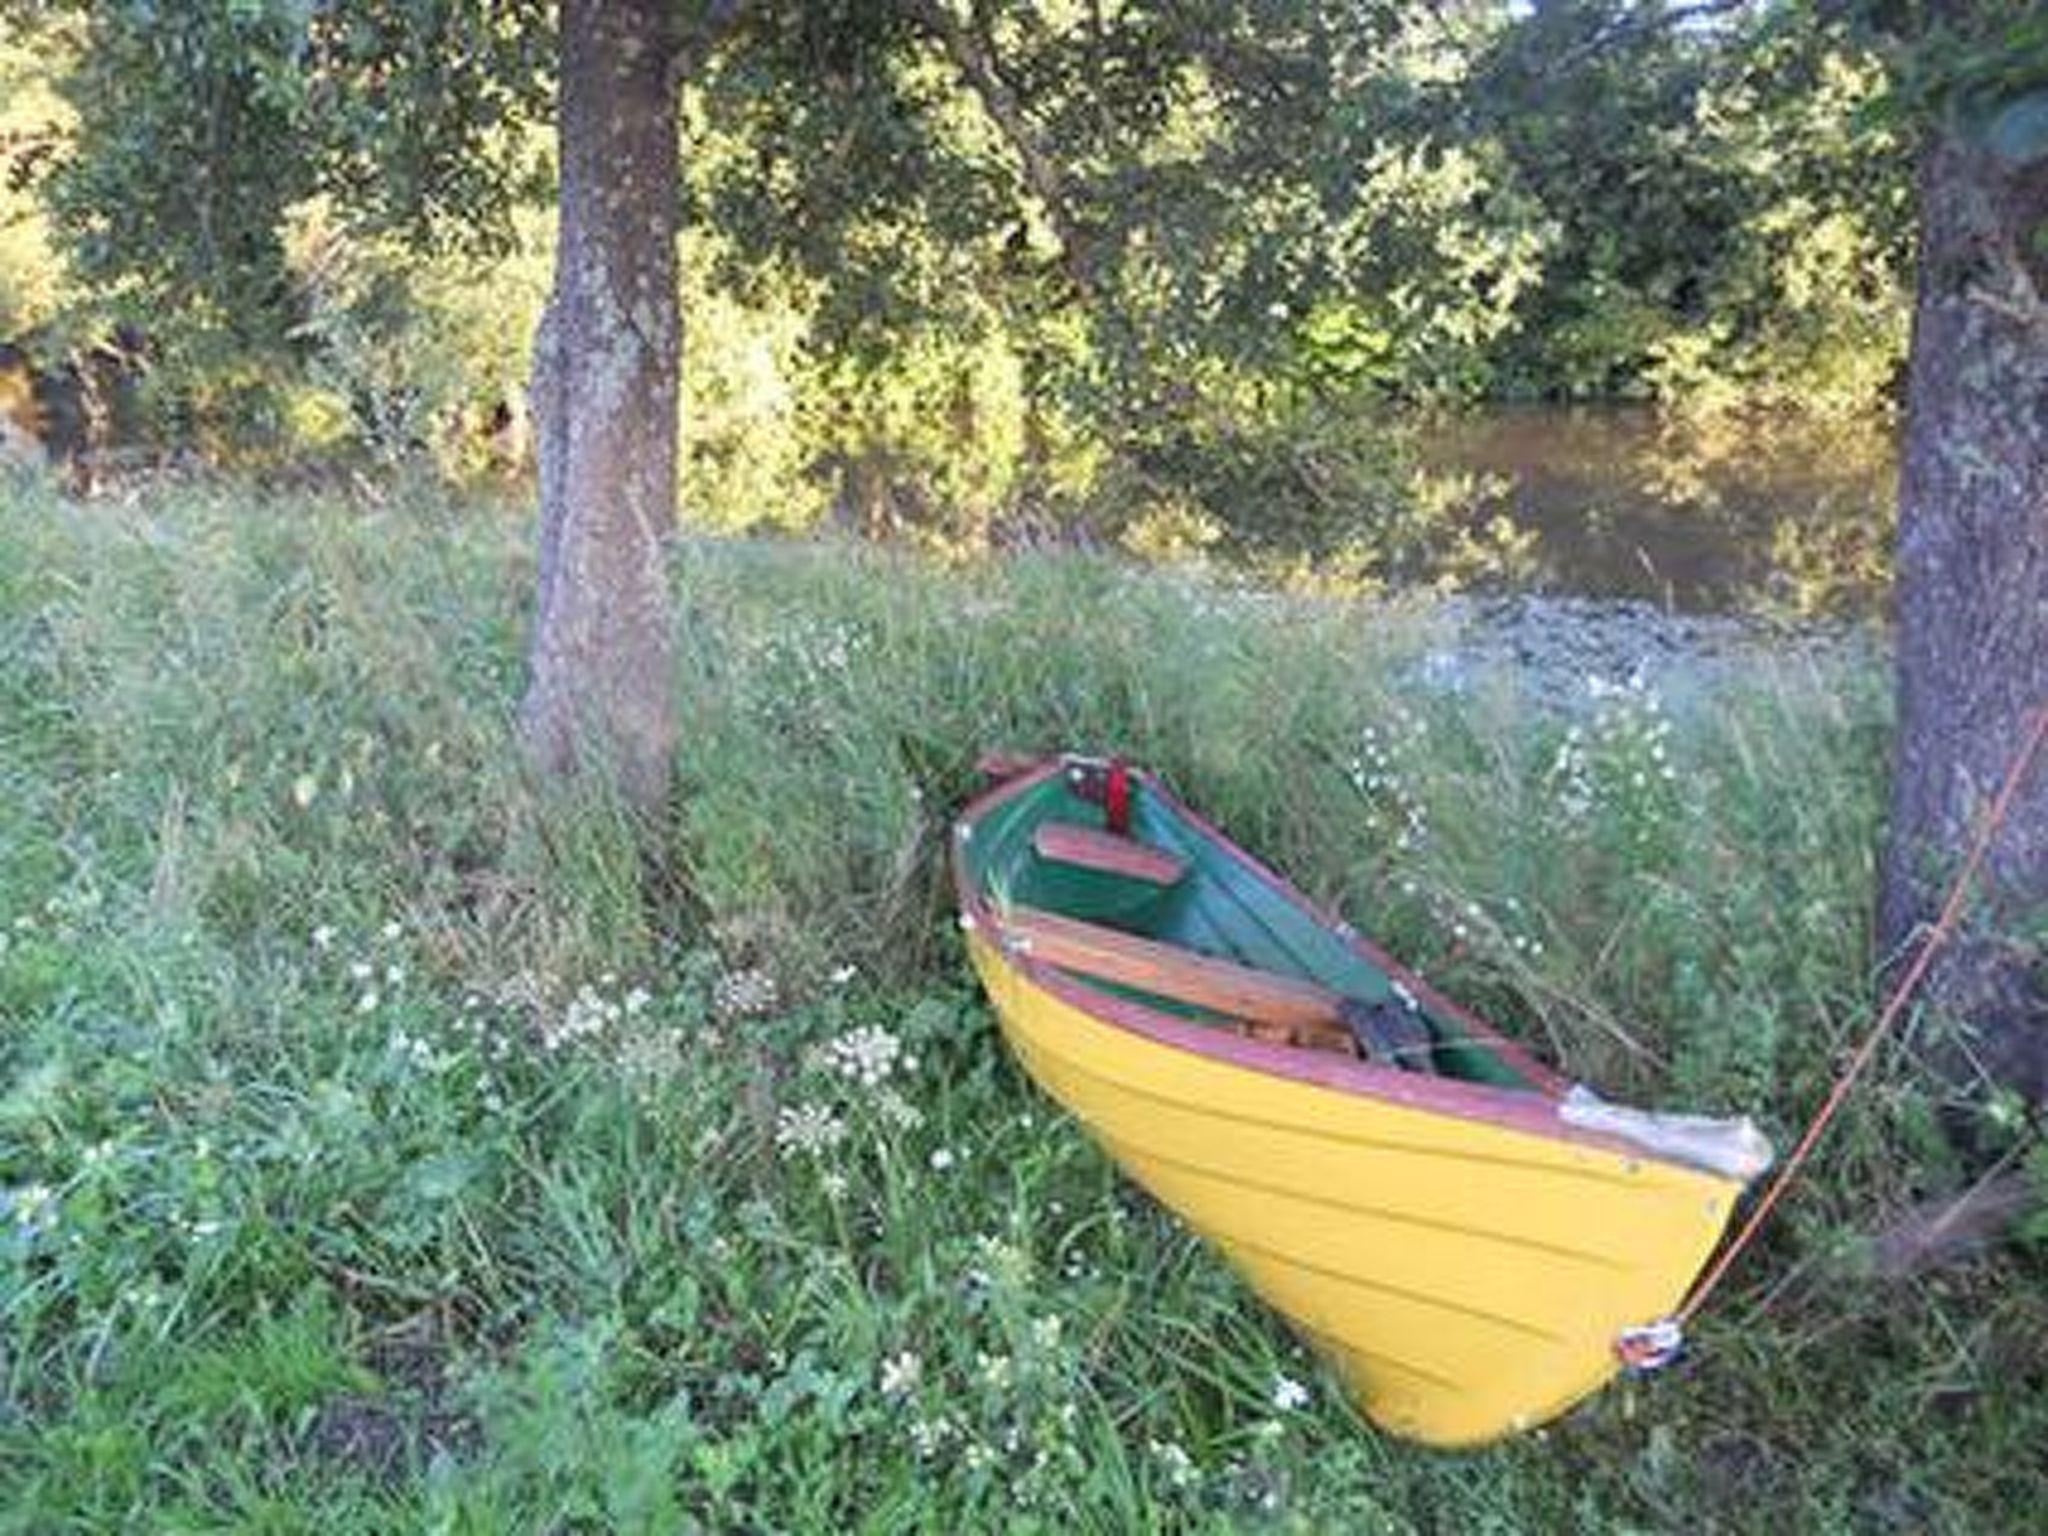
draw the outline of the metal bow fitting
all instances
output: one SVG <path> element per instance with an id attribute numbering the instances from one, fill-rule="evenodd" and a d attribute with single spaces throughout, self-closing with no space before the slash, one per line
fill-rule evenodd
<path id="1" fill-rule="evenodd" d="M 1632 1374 L 1640 1375 L 1656 1371 L 1671 1363 L 1683 1350 L 1685 1340 L 1682 1326 L 1676 1318 L 1666 1317 L 1641 1326 L 1626 1329 L 1615 1339 L 1614 1350 L 1623 1367 Z"/>

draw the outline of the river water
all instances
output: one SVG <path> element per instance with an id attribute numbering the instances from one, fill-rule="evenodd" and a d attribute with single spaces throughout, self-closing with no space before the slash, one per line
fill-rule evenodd
<path id="1" fill-rule="evenodd" d="M 1895 499 L 1896 449 L 1892 425 L 1880 422 L 1778 424 L 1675 421 L 1636 407 L 1573 408 L 1503 407 L 1409 423 L 1405 432 L 1425 473 L 1474 478 L 1483 509 L 1504 513 L 1531 538 L 1531 563 L 1516 585 L 1581 597 L 1638 599 L 1684 613 L 1767 612 L 1798 617 L 1870 613 L 1884 600 Z"/>

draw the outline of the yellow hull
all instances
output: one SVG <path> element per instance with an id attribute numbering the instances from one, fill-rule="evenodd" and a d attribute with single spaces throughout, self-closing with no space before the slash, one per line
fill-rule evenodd
<path id="1" fill-rule="evenodd" d="M 1473 1445 L 1544 1421 L 1601 1387 L 1617 1372 L 1616 1336 L 1671 1313 L 1719 1238 L 1743 1183 L 1586 1137 L 1555 1135 L 1287 1076 L 1169 1044 L 1098 1017 L 1072 989 L 1055 990 L 975 930 L 967 945 L 1013 1051 L 1043 1089 L 1079 1118 L 1121 1167 L 1227 1257 L 1248 1283 L 1333 1365 L 1365 1413 L 1388 1431 L 1441 1446 Z"/>

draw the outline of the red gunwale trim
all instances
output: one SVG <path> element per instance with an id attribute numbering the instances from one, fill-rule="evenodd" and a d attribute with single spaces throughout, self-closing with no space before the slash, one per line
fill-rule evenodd
<path id="1" fill-rule="evenodd" d="M 1428 1112 L 1454 1116 L 1639 1159 L 1684 1167 L 1626 1140 L 1569 1124 L 1558 1118 L 1557 1105 L 1572 1084 L 1463 1007 L 1445 998 L 1345 924 L 1337 921 L 1177 799 L 1150 772 L 1136 776 L 1154 794 L 1296 908 L 1347 942 L 1356 952 L 1415 993 L 1427 1007 L 1453 1019 L 1528 1075 L 1532 1088 L 1515 1089 L 1407 1072 L 1320 1052 L 1254 1040 L 1188 1022 L 1135 1001 L 1104 993 L 1056 968 L 1002 947 L 999 915 L 969 878 L 961 839 L 956 832 L 950 852 L 956 895 L 963 915 L 996 946 L 1005 961 L 1042 990 L 1096 1018 L 1159 1043 L 1269 1075 Z M 990 811 L 1064 771 L 1062 758 L 1054 757 L 985 791 L 964 807 L 954 826 L 970 828 Z"/>

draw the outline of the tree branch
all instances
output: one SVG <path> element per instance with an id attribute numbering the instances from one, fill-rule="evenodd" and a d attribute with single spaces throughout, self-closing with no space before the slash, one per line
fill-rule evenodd
<path id="1" fill-rule="evenodd" d="M 905 11 L 943 50 L 969 86 L 1017 158 L 1026 187 L 1043 208 L 1061 246 L 1061 266 L 1077 289 L 1091 296 L 1095 290 L 1088 238 L 1075 217 L 1060 169 L 1037 137 L 1020 97 L 999 66 L 990 35 L 978 11 L 970 27 L 941 0 L 904 0 Z"/>
<path id="2" fill-rule="evenodd" d="M 1753 0 L 1695 0 L 1695 3 L 1652 11 L 1639 10 L 1595 31 L 1592 35 L 1559 56 L 1549 67 L 1553 70 L 1569 69 L 1601 50 L 1623 40 L 1660 31 L 1674 30 L 1686 24 L 1744 10 Z"/>

